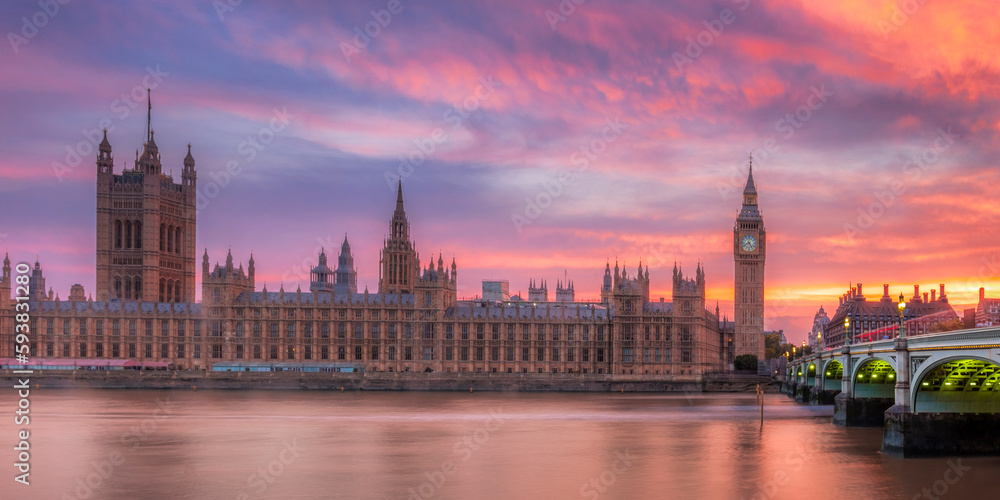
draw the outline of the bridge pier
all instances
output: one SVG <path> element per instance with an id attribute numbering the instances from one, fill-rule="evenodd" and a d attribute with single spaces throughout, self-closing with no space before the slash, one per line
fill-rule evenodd
<path id="1" fill-rule="evenodd" d="M 811 391 L 809 402 L 810 405 L 834 405 L 836 396 L 841 392 L 838 390 L 827 390 L 815 390 Z"/>
<path id="2" fill-rule="evenodd" d="M 884 423 L 884 416 L 886 411 L 893 406 L 894 402 L 892 398 L 854 398 L 842 392 L 834 398 L 834 412 L 833 423 L 838 426 L 851 427 L 882 427 Z"/>
<path id="3" fill-rule="evenodd" d="M 984 413 L 915 413 L 898 409 L 894 407 L 885 412 L 882 452 L 894 457 L 901 458 L 950 455 L 995 455 L 1000 453 L 1000 414 Z"/>
<path id="4" fill-rule="evenodd" d="M 808 403 L 811 387 L 807 385 L 808 384 L 804 382 L 796 385 L 795 398 L 796 402 L 804 403 Z"/>

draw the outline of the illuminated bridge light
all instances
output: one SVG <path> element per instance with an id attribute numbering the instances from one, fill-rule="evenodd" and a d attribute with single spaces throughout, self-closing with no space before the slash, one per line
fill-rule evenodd
<path id="1" fill-rule="evenodd" d="M 923 382 L 923 384 L 921 385 L 925 386 L 929 386 L 929 383 L 927 382 Z"/>

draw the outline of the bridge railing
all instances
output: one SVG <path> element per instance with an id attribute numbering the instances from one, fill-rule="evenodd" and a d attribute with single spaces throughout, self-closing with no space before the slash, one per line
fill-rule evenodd
<path id="1" fill-rule="evenodd" d="M 992 326 L 946 332 L 922 334 L 907 338 L 909 349 L 983 348 L 1000 347 L 1000 326 Z M 876 341 L 840 346 L 788 362 L 790 370 L 800 366 L 806 366 L 810 363 L 821 359 L 842 356 L 846 350 L 853 355 L 873 352 L 894 350 L 894 339 L 884 339 Z"/>

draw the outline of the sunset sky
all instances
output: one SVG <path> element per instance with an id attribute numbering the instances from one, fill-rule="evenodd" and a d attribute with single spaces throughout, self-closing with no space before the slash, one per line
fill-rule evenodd
<path id="1" fill-rule="evenodd" d="M 512 292 L 527 292 L 528 279 L 547 279 L 553 296 L 557 279 L 572 278 L 578 299 L 597 298 L 605 264 L 651 265 L 651 296 L 670 300 L 670 272 L 675 261 L 691 275 L 700 261 L 706 268 L 709 301 L 733 315 L 733 229 L 750 153 L 767 235 L 765 329 L 784 329 L 791 341 L 802 341 L 820 304 L 831 312 L 851 282 L 862 282 L 870 295 L 889 282 L 894 294 L 944 283 L 958 312 L 976 301 L 979 286 L 1000 297 L 1000 200 L 1000 24 L 996 2 L 730 0 L 711 2 L 408 1 L 222 2 L 71 2 L 52 13 L 35 2 L 0 3 L 5 43 L 1 46 L 0 245 L 15 262 L 41 259 L 49 285 L 65 299 L 73 282 L 93 292 L 95 280 L 95 147 L 98 130 L 107 124 L 117 172 L 132 162 L 145 134 L 145 87 L 152 87 L 152 124 L 167 173 L 178 179 L 188 142 L 197 161 L 200 202 L 197 261 L 206 247 L 214 264 L 231 248 L 237 262 L 255 255 L 258 288 L 308 289 L 307 272 L 322 245 L 335 257 L 346 232 L 353 247 L 361 288 L 377 289 L 378 256 L 394 205 L 396 181 L 401 175 L 411 231 L 424 266 L 440 253 L 458 261 L 460 297 L 478 296 L 482 278 L 508 278 Z"/>

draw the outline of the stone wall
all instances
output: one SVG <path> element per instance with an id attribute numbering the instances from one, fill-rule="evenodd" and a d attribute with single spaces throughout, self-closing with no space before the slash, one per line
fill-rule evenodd
<path id="1" fill-rule="evenodd" d="M 30 376 L 31 384 L 46 388 L 180 389 L 187 390 L 218 389 L 257 389 L 378 390 L 483 391 L 666 392 L 754 392 L 758 383 L 767 388 L 770 377 L 746 377 L 722 375 L 680 378 L 607 375 L 551 374 L 430 373 L 415 372 L 341 373 L 265 372 L 150 371 L 115 370 L 109 371 L 77 371 L 36 372 Z M 8 383 L 17 384 L 17 377 L 9 373 L 0 375 Z"/>
<path id="2" fill-rule="evenodd" d="M 882 451 L 892 456 L 903 458 L 926 456 L 969 455 L 997 455 L 1000 451 L 1000 414 L 980 413 L 905 413 L 890 411 L 885 413 L 885 421 Z"/>

